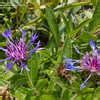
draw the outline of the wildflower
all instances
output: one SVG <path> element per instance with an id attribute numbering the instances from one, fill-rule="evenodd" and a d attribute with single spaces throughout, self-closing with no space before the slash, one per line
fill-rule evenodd
<path id="1" fill-rule="evenodd" d="M 96 46 L 95 42 L 92 40 L 91 41 L 90 39 L 89 44 L 92 50 L 92 52 L 88 53 L 90 52 L 86 52 L 84 55 L 82 54 L 84 53 L 80 53 L 80 51 L 74 46 L 75 49 L 77 53 L 82 55 L 84 56 L 82 58 L 81 60 L 66 59 L 65 62 L 65 66 L 66 70 L 74 71 L 78 71 L 78 72 L 86 70 L 90 72 L 90 73 L 86 80 L 80 85 L 80 89 L 84 88 L 86 85 L 88 81 L 94 72 L 98 74 L 96 75 L 100 75 L 100 50 L 97 49 Z M 79 65 L 81 66 L 78 66 Z"/>
<path id="2" fill-rule="evenodd" d="M 92 48 L 92 52 L 90 53 L 86 52 L 85 56 L 84 54 L 81 61 L 81 66 L 82 68 L 87 70 L 91 72 L 94 72 L 99 73 L 100 71 L 100 54 L 99 50 L 96 49 L 96 45 L 95 45 L 94 41 L 91 40 L 89 43 L 91 48 Z"/>
<path id="3" fill-rule="evenodd" d="M 7 30 L 2 34 L 4 38 L 5 37 L 7 39 L 6 48 L 4 48 L 0 47 L 0 50 L 4 51 L 7 58 L 2 60 L 0 60 L 0 62 L 6 61 L 7 59 L 7 63 L 6 65 L 7 69 L 6 72 L 12 68 L 14 64 L 16 64 L 20 67 L 18 68 L 21 68 L 21 72 L 23 69 L 30 70 L 27 68 L 27 64 L 26 64 L 29 57 L 38 50 L 40 50 L 43 48 L 40 48 L 40 41 L 37 42 L 35 47 L 33 49 L 33 46 L 32 47 L 30 50 L 29 45 L 33 45 L 36 39 L 37 39 L 38 36 L 36 34 L 34 35 L 35 34 L 32 35 L 28 45 L 25 43 L 24 38 L 26 34 L 26 32 L 20 29 L 21 33 L 22 31 L 22 37 L 21 35 L 20 39 L 13 39 L 11 34 L 11 30 Z"/>

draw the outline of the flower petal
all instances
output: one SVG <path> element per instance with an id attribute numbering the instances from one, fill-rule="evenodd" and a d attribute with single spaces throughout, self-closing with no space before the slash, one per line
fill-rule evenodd
<path id="1" fill-rule="evenodd" d="M 89 44 L 93 51 L 94 50 L 96 49 L 96 45 L 94 41 L 92 39 L 91 41 L 90 39 Z"/>
<path id="2" fill-rule="evenodd" d="M 40 41 L 39 41 L 34 49 L 30 50 L 29 53 L 29 57 L 34 53 L 39 50 L 42 50 L 44 48 L 40 48 Z"/>
<path id="3" fill-rule="evenodd" d="M 26 31 L 21 29 L 20 27 L 19 29 L 22 33 L 22 37 L 23 39 L 26 35 Z"/>
<path id="4" fill-rule="evenodd" d="M 90 78 L 92 74 L 90 73 L 86 80 L 80 85 L 80 90 L 86 87 L 87 82 Z"/>
<path id="5" fill-rule="evenodd" d="M 5 61 L 9 59 L 10 58 L 5 58 L 7 59 L 0 60 L 0 63 Z"/>
<path id="6" fill-rule="evenodd" d="M 11 70 L 14 64 L 13 62 L 9 62 L 6 64 L 6 68 L 7 68 L 5 72 L 6 73 L 10 70 Z"/>
<path id="7" fill-rule="evenodd" d="M 82 54 L 76 46 L 75 45 L 73 46 L 76 52 L 76 53 L 81 54 Z"/>
<path id="8" fill-rule="evenodd" d="M 33 45 L 34 43 L 38 37 L 38 35 L 36 34 L 32 34 L 31 39 L 30 40 Z"/>
<path id="9" fill-rule="evenodd" d="M 24 62 L 21 62 L 21 73 L 25 68 L 28 72 L 29 70 L 27 66 Z"/>
<path id="10" fill-rule="evenodd" d="M 1 50 L 5 52 L 8 50 L 3 48 L 1 46 L 0 49 Z"/>
<path id="11" fill-rule="evenodd" d="M 14 63 L 10 62 L 8 63 L 6 64 L 8 65 L 6 65 L 9 70 L 13 67 Z"/>
<path id="12" fill-rule="evenodd" d="M 75 71 L 76 70 L 74 64 L 77 63 L 72 61 L 74 60 L 70 59 L 65 59 L 65 63 L 64 61 L 66 70 Z"/>
<path id="13" fill-rule="evenodd" d="M 74 64 L 67 63 L 69 64 L 65 64 L 65 66 L 66 70 L 75 71 L 75 69 L 76 71 L 75 66 L 72 65 Z"/>
<path id="14" fill-rule="evenodd" d="M 79 60 L 75 60 L 67 58 L 67 59 L 64 60 L 64 65 L 66 70 L 75 71 L 81 72 L 80 71 L 82 70 L 78 67 L 80 66 L 77 66 L 73 65 L 79 62 Z"/>
<path id="15" fill-rule="evenodd" d="M 100 56 L 100 50 L 97 50 L 98 55 Z"/>
<path id="16" fill-rule="evenodd" d="M 69 58 L 64 58 L 64 62 L 66 63 L 74 61 L 73 60 Z"/>
<path id="17" fill-rule="evenodd" d="M 81 61 L 81 66 L 82 68 L 90 71 L 91 69 L 91 57 L 89 53 L 87 52 L 83 57 Z"/>
<path id="18" fill-rule="evenodd" d="M 2 33 L 2 36 L 8 39 L 9 38 L 11 38 L 11 30 L 7 29 L 7 31 L 6 29 L 4 33 Z"/>

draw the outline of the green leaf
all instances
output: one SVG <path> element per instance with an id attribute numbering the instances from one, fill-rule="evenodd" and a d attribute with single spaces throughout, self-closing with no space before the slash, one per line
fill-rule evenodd
<path id="1" fill-rule="evenodd" d="M 38 97 L 34 96 L 27 95 L 25 99 L 26 100 L 37 100 L 37 98 Z"/>
<path id="2" fill-rule="evenodd" d="M 31 87 L 33 84 L 33 87 L 36 82 L 37 82 L 38 76 L 38 70 L 40 65 L 39 60 L 39 56 L 36 54 L 34 54 L 31 59 L 29 59 L 28 63 L 28 67 L 30 71 L 28 72 L 26 72 L 26 73 L 28 77 L 27 77 Z"/>
<path id="3" fill-rule="evenodd" d="M 25 22 L 25 14 L 27 10 L 27 6 L 26 6 L 22 4 L 22 5 L 17 8 L 16 11 L 16 21 L 17 25 L 20 25 L 24 20 Z"/>
<path id="4" fill-rule="evenodd" d="M 82 42 L 87 42 L 91 39 L 94 39 L 95 41 L 96 37 L 92 34 L 91 34 L 84 32 L 80 35 L 79 40 Z"/>
<path id="5" fill-rule="evenodd" d="M 64 53 L 63 54 L 67 57 L 69 58 L 72 57 L 72 44 L 70 40 L 66 38 L 64 46 L 64 52 L 63 50 Z"/>
<path id="6" fill-rule="evenodd" d="M 83 28 L 84 28 L 84 26 L 88 25 L 88 23 L 92 20 L 88 19 L 83 22 L 78 26 L 77 27 L 73 32 L 72 30 L 71 37 L 71 38 L 75 38 L 76 34 Z"/>
<path id="7" fill-rule="evenodd" d="M 20 91 L 16 90 L 15 95 L 15 96 L 17 99 L 18 100 L 25 100 L 25 94 L 21 93 Z"/>
<path id="8" fill-rule="evenodd" d="M 72 20 L 71 16 L 69 15 L 67 19 L 63 14 L 62 12 L 61 15 L 63 19 L 66 29 L 66 33 L 68 33 L 66 35 L 70 34 L 73 29 Z"/>
<path id="9" fill-rule="evenodd" d="M 100 16 L 100 1 L 98 0 L 95 10 L 92 20 L 89 25 L 89 30 L 91 34 L 94 30 L 96 31 L 98 26 L 99 29 L 100 27 L 100 18 L 99 20 Z"/>
<path id="10" fill-rule="evenodd" d="M 91 0 L 91 2 L 92 2 L 94 6 L 96 6 L 99 0 Z"/>
<path id="11" fill-rule="evenodd" d="M 65 89 L 62 89 L 61 97 L 60 100 L 70 100 L 69 94 L 69 90 Z"/>
<path id="12" fill-rule="evenodd" d="M 10 83 L 10 88 L 11 90 L 15 90 L 19 88 L 23 85 L 27 85 L 26 81 L 27 83 L 25 76 L 21 74 L 17 73 L 13 75 L 9 80 L 11 84 Z"/>
<path id="13" fill-rule="evenodd" d="M 56 100 L 56 98 L 52 95 L 45 95 L 45 94 L 41 96 L 39 100 Z"/>
<path id="14" fill-rule="evenodd" d="M 55 18 L 54 12 L 51 8 L 47 8 L 45 9 L 46 13 L 45 11 L 46 14 L 46 18 L 51 31 L 54 37 L 54 39 L 56 43 L 57 46 L 59 42 L 59 33 L 58 26 L 56 20 L 56 16 Z"/>
<path id="15" fill-rule="evenodd" d="M 90 2 L 74 2 L 76 3 L 67 4 L 60 6 L 59 6 L 53 9 L 56 11 L 60 10 L 64 10 L 74 8 L 80 6 L 82 6 L 90 4 Z"/>
<path id="16" fill-rule="evenodd" d="M 45 88 L 48 83 L 48 79 L 39 79 L 35 87 L 40 90 L 44 88 Z"/>
<path id="17" fill-rule="evenodd" d="M 34 25 L 35 26 L 42 20 L 42 16 L 41 18 L 39 17 L 37 17 L 27 22 L 23 27 L 23 29 L 28 29 L 32 27 L 32 29 Z"/>
<path id="18" fill-rule="evenodd" d="M 20 5 L 20 0 L 10 0 L 11 5 L 15 8 L 19 5 Z"/>
<path id="19" fill-rule="evenodd" d="M 73 97 L 77 100 L 83 100 L 82 97 L 82 95 L 77 95 L 76 93 L 76 97 Z"/>
<path id="20" fill-rule="evenodd" d="M 20 20 L 21 22 L 24 18 L 24 16 L 27 10 L 27 7 L 25 5 L 21 5 L 20 9 L 19 7 Z"/>

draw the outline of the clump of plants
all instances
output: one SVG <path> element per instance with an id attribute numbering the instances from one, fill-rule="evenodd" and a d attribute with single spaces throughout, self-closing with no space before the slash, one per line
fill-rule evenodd
<path id="1" fill-rule="evenodd" d="M 19 100 L 84 100 L 82 99 L 89 100 L 99 100 L 100 96 L 99 97 L 100 83 L 100 47 L 99 49 L 100 21 L 99 7 L 100 3 L 99 0 L 93 0 L 81 2 L 75 2 L 68 4 L 68 0 L 53 0 L 55 1 L 49 0 L 23 0 L 21 1 L 15 0 L 8 2 L 0 2 L 1 7 L 0 8 L 0 50 L 0 97 L 3 99 L 11 99 L 11 98 Z"/>

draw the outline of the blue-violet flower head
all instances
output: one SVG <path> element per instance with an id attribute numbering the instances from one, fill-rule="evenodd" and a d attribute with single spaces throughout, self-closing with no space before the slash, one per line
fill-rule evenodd
<path id="1" fill-rule="evenodd" d="M 11 30 L 7 30 L 2 34 L 7 40 L 6 48 L 4 48 L 0 47 L 0 50 L 3 50 L 4 51 L 7 58 L 3 60 L 0 60 L 0 62 L 7 60 L 8 61 L 6 67 L 7 67 L 7 71 L 11 69 L 15 63 L 16 64 L 21 68 L 21 70 L 25 69 L 28 70 L 27 65 L 27 63 L 26 65 L 28 59 L 32 54 L 38 50 L 40 50 L 43 48 L 40 48 L 40 41 L 37 42 L 35 47 L 30 49 L 29 47 L 28 49 L 29 44 L 32 45 L 32 43 L 33 45 L 36 39 L 37 39 L 37 35 L 35 34 L 36 35 L 32 34 L 33 39 L 32 37 L 28 44 L 25 43 L 24 38 L 26 34 L 27 33 L 23 30 L 19 30 L 22 32 L 22 35 L 20 39 L 13 39 L 11 34 Z"/>

